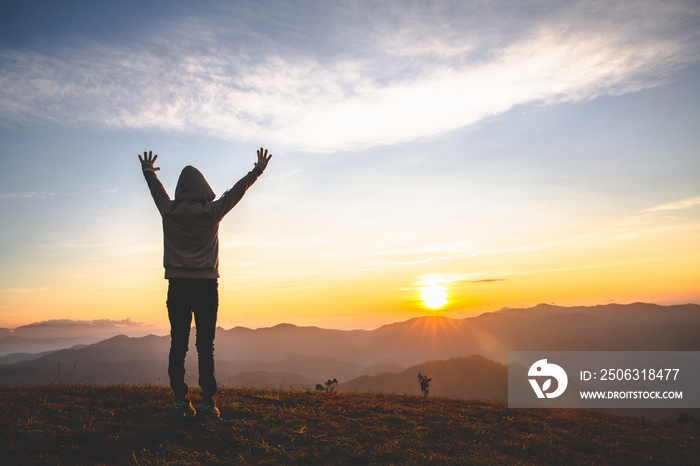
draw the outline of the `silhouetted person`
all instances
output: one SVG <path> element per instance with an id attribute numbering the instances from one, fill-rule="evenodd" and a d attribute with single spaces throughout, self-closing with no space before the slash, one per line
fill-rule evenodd
<path id="1" fill-rule="evenodd" d="M 202 174 L 195 167 L 187 166 L 182 170 L 176 187 L 175 199 L 171 200 L 155 173 L 160 169 L 153 166 L 158 156 L 145 151 L 143 158 L 139 155 L 144 176 L 162 218 L 164 238 L 164 256 L 165 278 L 169 280 L 167 299 L 168 314 L 171 327 L 171 344 L 169 358 L 168 373 L 175 400 L 172 413 L 178 417 L 194 416 L 195 412 L 188 395 L 188 385 L 184 382 L 185 370 L 185 359 L 188 348 L 192 314 L 195 318 L 199 376 L 202 400 L 196 414 L 198 418 L 210 419 L 221 417 L 214 399 L 217 389 L 214 362 L 214 343 L 218 306 L 218 229 L 220 221 L 240 200 L 248 189 L 264 171 L 271 157 L 262 147 L 257 153 L 257 161 L 253 169 L 217 200 L 214 193 Z"/>

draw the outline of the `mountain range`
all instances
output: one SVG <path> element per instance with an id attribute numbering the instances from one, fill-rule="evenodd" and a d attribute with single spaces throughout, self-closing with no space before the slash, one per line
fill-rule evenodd
<path id="1" fill-rule="evenodd" d="M 103 319 L 89 321 L 64 319 L 52 320 L 34 323 L 12 329 L 0 328 L 0 357 L 12 354 L 15 360 L 23 359 L 17 353 L 26 353 L 30 355 L 80 345 L 86 345 L 96 343 L 110 337 L 120 334 L 126 334 L 130 336 L 144 336 L 158 332 L 155 327 L 127 319 L 119 321 Z"/>
<path id="2" fill-rule="evenodd" d="M 280 388 L 285 387 L 313 389 L 317 383 L 337 377 L 340 390 L 420 393 L 416 375 L 419 370 L 433 378 L 431 394 L 462 398 L 476 397 L 507 399 L 507 351 L 544 350 L 612 351 L 628 350 L 700 351 L 700 304 L 666 306 L 634 302 L 626 305 L 614 304 L 586 307 L 565 307 L 543 304 L 527 309 L 503 309 L 463 319 L 434 316 L 420 317 L 383 326 L 373 330 L 339 330 L 281 324 L 273 327 L 256 329 L 237 327 L 227 330 L 218 327 L 216 341 L 217 378 L 222 385 Z M 61 382 L 100 384 L 118 383 L 139 384 L 167 384 L 167 360 L 169 336 L 114 336 L 94 343 L 71 346 L 75 339 L 67 338 L 65 349 L 11 353 L 8 349 L 17 338 L 41 340 L 41 335 L 24 327 L 21 332 L 7 330 L 0 333 L 0 345 L 5 355 L 0 358 L 0 385 Z M 193 328 L 187 365 L 188 383 L 196 387 L 196 354 Z M 56 336 L 42 328 L 45 339 L 52 340 Z"/>

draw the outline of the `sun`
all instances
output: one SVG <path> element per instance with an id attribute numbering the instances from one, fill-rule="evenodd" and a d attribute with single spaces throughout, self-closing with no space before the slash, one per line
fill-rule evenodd
<path id="1" fill-rule="evenodd" d="M 446 290 L 444 286 L 439 284 L 430 284 L 422 287 L 422 291 L 421 298 L 425 306 L 431 309 L 437 309 L 442 307 L 448 303 Z"/>

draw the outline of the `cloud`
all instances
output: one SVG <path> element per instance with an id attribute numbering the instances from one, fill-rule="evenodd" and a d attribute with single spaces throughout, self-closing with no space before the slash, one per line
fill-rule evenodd
<path id="1" fill-rule="evenodd" d="M 463 281 L 458 283 L 463 284 L 467 284 L 486 283 L 490 283 L 495 282 L 506 281 L 506 279 L 481 279 L 483 280 L 479 280 Z"/>
<path id="2" fill-rule="evenodd" d="M 145 325 L 144 323 L 132 321 L 130 318 L 119 320 L 104 319 L 90 320 L 92 321 L 69 319 L 56 319 L 32 323 L 18 328 L 17 330 L 24 329 L 48 328 L 81 326 L 100 327 L 141 327 Z"/>
<path id="3" fill-rule="evenodd" d="M 591 2 L 567 9 L 555 8 L 549 16 L 515 9 L 507 3 L 475 7 L 457 2 L 446 7 L 391 3 L 377 15 L 347 7 L 333 9 L 335 25 L 341 23 L 340 13 L 353 12 L 336 36 L 319 36 L 314 39 L 335 44 L 326 55 L 294 41 L 295 35 L 268 37 L 245 27 L 245 21 L 237 19 L 235 32 L 223 27 L 227 18 L 183 18 L 179 24 L 160 25 L 145 42 L 114 45 L 95 43 L 47 52 L 4 50 L 0 56 L 0 121 L 50 121 L 66 124 L 197 132 L 239 141 L 265 140 L 292 149 L 321 152 L 357 149 L 435 137 L 479 122 L 525 104 L 551 104 L 582 101 L 602 95 L 632 92 L 661 83 L 668 73 L 698 59 L 696 37 L 684 23 L 698 16 L 695 10 L 648 1 L 642 9 L 634 2 L 604 3 Z M 286 22 L 302 20 L 285 17 Z"/>
<path id="4" fill-rule="evenodd" d="M 36 192 L 33 191 L 29 192 L 4 193 L 0 194 L 0 199 L 45 199 L 56 195 L 56 192 Z"/>
<path id="5" fill-rule="evenodd" d="M 119 320 L 104 319 L 88 320 L 64 319 L 56 319 L 37 322 L 18 327 L 12 330 L 12 335 L 30 338 L 82 338 L 87 337 L 97 339 L 121 334 L 136 335 L 145 335 L 151 333 L 156 329 L 151 325 L 133 321 L 129 318 Z"/>
<path id="6" fill-rule="evenodd" d="M 671 224 L 681 228 L 689 225 L 681 220 L 683 213 L 681 211 L 690 209 L 696 206 L 700 205 L 700 197 L 693 197 L 652 207 L 603 223 L 591 231 L 591 234 L 602 237 L 611 237 L 624 236 L 629 238 L 633 235 L 644 232 L 648 232 L 658 228 L 668 228 Z M 692 216 L 692 212 L 687 212 L 687 214 Z M 696 221 L 692 219 L 691 224 Z"/>
<path id="7" fill-rule="evenodd" d="M 644 212 L 659 212 L 681 210 L 690 208 L 695 206 L 700 205 L 700 197 L 693 197 L 674 202 L 661 205 L 646 209 Z"/>
<path id="8" fill-rule="evenodd" d="M 26 327 L 59 327 L 77 325 L 93 325 L 98 327 L 109 326 L 115 326 L 119 327 L 128 326 L 134 326 L 139 327 L 145 324 L 141 322 L 134 322 L 128 316 L 126 319 L 119 320 L 105 319 L 87 320 L 65 319 L 59 319 L 45 320 L 40 322 L 36 322 L 23 326 Z"/>
<path id="9" fill-rule="evenodd" d="M 496 278 L 479 279 L 474 277 L 483 276 L 485 273 L 457 273 L 451 272 L 449 273 L 429 273 L 421 275 L 418 279 L 416 283 L 418 287 L 434 284 L 447 285 L 452 286 L 472 284 L 483 283 L 490 283 L 504 281 L 508 279 Z"/>

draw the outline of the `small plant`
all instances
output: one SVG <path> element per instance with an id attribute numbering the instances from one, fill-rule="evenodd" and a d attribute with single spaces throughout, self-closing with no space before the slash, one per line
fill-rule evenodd
<path id="1" fill-rule="evenodd" d="M 418 376 L 417 377 L 419 381 L 420 385 L 421 391 L 424 397 L 427 397 L 429 394 L 429 389 L 430 383 L 432 379 L 427 377 L 427 375 L 423 375 L 419 372 Z"/>
<path id="2" fill-rule="evenodd" d="M 315 386 L 316 391 L 325 391 L 332 395 L 335 391 L 337 387 L 338 383 L 337 379 L 335 377 L 333 380 L 329 379 L 323 384 L 316 384 L 316 388 Z"/>

